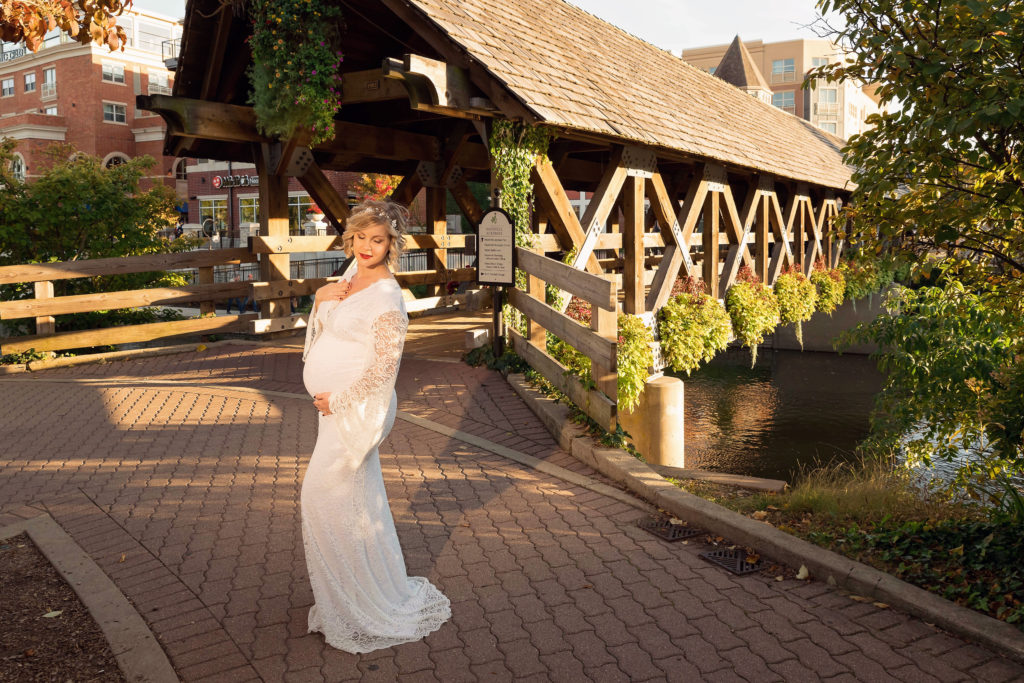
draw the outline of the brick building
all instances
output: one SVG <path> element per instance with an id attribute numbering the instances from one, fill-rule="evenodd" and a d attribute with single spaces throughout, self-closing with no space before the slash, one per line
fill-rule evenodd
<path id="1" fill-rule="evenodd" d="M 128 38 L 125 50 L 112 52 L 104 46 L 93 44 L 83 45 L 55 30 L 48 35 L 42 47 L 34 53 L 17 44 L 0 44 L 0 135 L 17 140 L 15 171 L 30 181 L 42 162 L 42 152 L 53 143 L 69 143 L 79 151 L 100 157 L 108 165 L 136 156 L 149 155 L 157 160 L 148 182 L 174 183 L 176 173 L 183 175 L 184 168 L 175 158 L 163 156 L 164 123 L 160 117 L 135 108 L 135 95 L 146 93 L 170 94 L 173 76 L 165 66 L 162 53 L 164 43 L 180 36 L 181 27 L 176 19 L 149 12 L 132 10 L 119 17 L 119 24 L 125 28 Z"/>

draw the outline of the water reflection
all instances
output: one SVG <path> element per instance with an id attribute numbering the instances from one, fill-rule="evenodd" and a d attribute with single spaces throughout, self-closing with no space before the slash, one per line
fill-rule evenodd
<path id="1" fill-rule="evenodd" d="M 856 445 L 868 434 L 870 412 L 883 380 L 873 361 L 866 356 L 823 353 L 761 350 L 756 367 L 750 369 L 750 355 L 747 349 L 728 350 L 689 377 L 681 376 L 685 384 L 686 444 L 686 466 L 690 467 L 792 481 L 800 464 L 832 463 L 849 458 Z"/>

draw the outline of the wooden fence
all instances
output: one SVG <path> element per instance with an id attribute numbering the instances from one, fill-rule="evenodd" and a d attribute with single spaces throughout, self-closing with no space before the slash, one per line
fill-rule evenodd
<path id="1" fill-rule="evenodd" d="M 0 285 L 33 283 L 35 298 L 0 302 L 0 321 L 34 319 L 36 331 L 33 335 L 0 338 L 0 354 L 18 353 L 34 349 L 40 352 L 151 341 L 180 336 L 229 333 L 261 334 L 303 328 L 306 316 L 293 315 L 288 303 L 292 297 L 307 295 L 336 278 L 319 278 L 214 283 L 214 267 L 257 262 L 264 255 L 319 251 L 339 253 L 341 239 L 336 236 L 314 236 L 268 237 L 253 237 L 248 248 L 221 249 L 0 267 Z M 55 316 L 68 314 L 137 307 L 198 304 L 201 317 L 185 320 L 58 332 L 55 328 Z M 175 270 L 197 269 L 198 284 L 176 287 L 162 287 L 54 297 L 54 281 L 77 278 Z M 417 285 L 443 285 L 449 282 L 470 282 L 476 279 L 475 268 L 445 269 L 397 273 L 396 277 L 404 289 Z M 408 235 L 408 247 L 431 249 L 465 247 L 466 235 Z M 216 302 L 248 296 L 259 303 L 264 314 L 214 315 Z M 269 301 L 286 304 L 285 315 L 267 317 Z"/>
<path id="2" fill-rule="evenodd" d="M 617 390 L 616 360 L 618 287 L 613 280 L 588 273 L 519 247 L 517 251 L 518 267 L 528 275 L 527 292 L 512 288 L 509 292 L 509 303 L 525 315 L 528 321 L 526 337 L 513 330 L 509 331 L 514 349 L 522 358 L 603 427 L 615 431 Z M 597 389 L 586 386 L 546 350 L 546 330 L 550 332 L 590 358 L 592 375 Z M 545 283 L 550 284 L 591 304 L 591 324 L 589 329 L 545 302 Z"/>

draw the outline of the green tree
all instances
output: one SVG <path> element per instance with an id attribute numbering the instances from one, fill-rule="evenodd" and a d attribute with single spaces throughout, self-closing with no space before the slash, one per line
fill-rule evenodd
<path id="1" fill-rule="evenodd" d="M 0 140 L 0 265 L 13 265 L 33 262 L 68 261 L 187 250 L 195 245 L 188 239 L 168 240 L 159 233 L 174 225 L 176 200 L 173 190 L 161 184 L 142 192 L 138 185 L 155 162 L 151 157 L 140 157 L 106 169 L 97 157 L 76 153 L 68 145 L 56 145 L 48 149 L 39 175 L 30 182 L 20 182 L 10 171 L 16 142 L 5 138 Z M 181 274 L 155 272 L 54 281 L 54 289 L 57 296 L 165 285 L 185 284 L 185 278 Z M 94 314 L 61 316 L 57 318 L 58 329 L 74 329 L 115 323 L 119 321 L 147 322 L 161 315 L 151 311 L 134 311 L 99 317 Z M 31 285 L 0 286 L 0 296 L 5 299 L 32 297 Z"/>
<path id="2" fill-rule="evenodd" d="M 867 119 L 874 127 L 850 139 L 843 151 L 856 185 L 844 214 L 849 221 L 851 241 L 864 253 L 899 253 L 937 285 L 913 294 L 899 290 L 889 301 L 889 313 L 859 334 L 887 345 L 882 364 L 891 372 L 882 400 L 887 412 L 878 439 L 893 447 L 907 445 L 920 460 L 928 458 L 916 436 L 925 434 L 934 454 L 951 459 L 966 442 L 986 447 L 985 471 L 1024 471 L 1021 379 L 1024 374 L 1024 155 L 1024 4 L 1019 0 L 981 2 L 974 0 L 820 0 L 820 11 L 840 13 L 844 27 L 836 30 L 823 20 L 826 33 L 850 53 L 848 59 L 812 70 L 808 78 L 875 84 L 884 112 Z"/>

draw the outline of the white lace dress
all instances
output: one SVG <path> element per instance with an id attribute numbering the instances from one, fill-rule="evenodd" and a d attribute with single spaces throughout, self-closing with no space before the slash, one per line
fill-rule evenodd
<path id="1" fill-rule="evenodd" d="M 408 322 L 399 285 L 393 278 L 385 278 L 341 301 L 323 302 L 310 317 L 304 353 L 304 383 L 309 395 L 330 391 L 331 416 L 320 416 L 318 437 L 301 489 L 302 530 L 307 566 L 315 601 L 308 618 L 309 632 L 322 632 L 330 646 L 352 653 L 366 652 L 420 639 L 439 628 L 451 616 L 449 599 L 424 577 L 409 577 L 385 491 L 378 447 L 394 423 L 397 405 L 394 387 Z"/>

